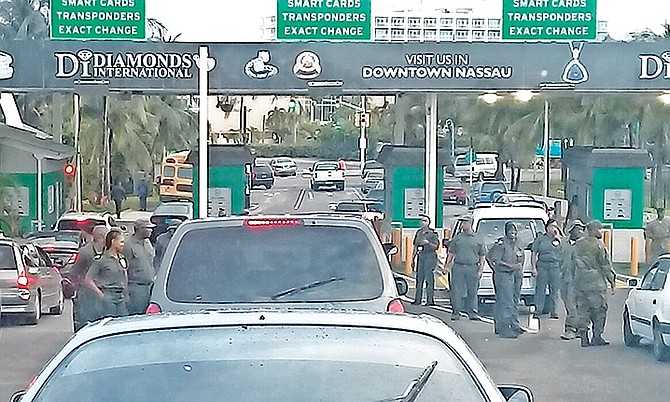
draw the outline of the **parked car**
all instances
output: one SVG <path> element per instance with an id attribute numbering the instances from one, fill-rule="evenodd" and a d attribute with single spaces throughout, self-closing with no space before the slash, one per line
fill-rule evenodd
<path id="1" fill-rule="evenodd" d="M 64 230 L 62 231 L 54 231 L 33 233 L 27 236 L 24 241 L 40 246 L 49 256 L 52 261 L 59 270 L 66 265 L 74 263 L 78 257 L 78 250 L 82 247 L 89 241 L 90 237 L 88 234 L 82 231 L 72 231 Z"/>
<path id="2" fill-rule="evenodd" d="M 475 160 L 470 162 L 467 154 L 458 155 L 455 160 L 455 165 L 454 176 L 464 180 L 469 178 L 472 171 L 472 176 L 475 180 L 482 181 L 486 178 L 493 178 L 497 169 L 497 161 L 498 155 L 494 153 L 476 153 Z"/>
<path id="3" fill-rule="evenodd" d="M 470 191 L 468 206 L 473 207 L 480 203 L 491 203 L 498 199 L 503 194 L 508 192 L 506 184 L 501 181 L 483 181 L 474 183 Z"/>
<path id="4" fill-rule="evenodd" d="M 22 245 L 11 239 L 1 238 L 0 243 L 0 306 L 3 315 L 8 314 L 19 314 L 25 316 L 29 324 L 37 324 L 43 313 L 58 315 L 62 313 L 64 306 L 64 298 L 61 283 L 61 276 L 49 257 L 39 246 L 29 243 Z"/>
<path id="5" fill-rule="evenodd" d="M 275 178 L 272 168 L 268 165 L 253 165 L 252 172 L 252 188 L 256 188 L 260 186 L 264 187 L 265 189 L 269 189 L 273 187 Z"/>
<path id="6" fill-rule="evenodd" d="M 384 172 L 384 168 L 383 164 L 375 160 L 366 160 L 361 170 L 361 178 L 365 178 L 365 177 L 370 171 Z"/>
<path id="7" fill-rule="evenodd" d="M 407 293 L 407 284 L 404 279 L 394 277 L 388 262 L 386 251 L 370 224 L 361 218 L 314 214 L 314 215 L 234 217 L 186 221 L 177 229 L 166 251 L 152 293 L 148 313 L 223 308 L 233 306 L 243 308 L 290 306 L 325 308 L 346 308 L 398 312 L 405 311 L 399 296 Z"/>
<path id="8" fill-rule="evenodd" d="M 263 400 L 300 402 L 313 401 L 398 401 L 434 402 L 447 400 L 500 402 L 507 401 L 528 402 L 533 400 L 531 392 L 522 386 L 496 386 L 480 361 L 457 333 L 444 323 L 430 316 L 399 315 L 344 311 L 282 311 L 261 309 L 257 311 L 215 311 L 199 313 L 126 318 L 100 321 L 79 330 L 33 380 L 28 390 L 15 393 L 11 400 L 25 402 L 52 401 L 121 401 L 130 402 L 211 401 L 232 398 L 242 402 Z"/>
<path id="9" fill-rule="evenodd" d="M 632 287 L 625 302 L 623 317 L 623 337 L 625 345 L 631 347 L 637 346 L 642 340 L 652 342 L 652 356 L 659 361 L 667 360 L 670 355 L 670 281 L 667 280 L 670 269 L 670 254 L 665 254 L 653 263 L 640 282 L 636 279 L 630 279 L 628 285 Z"/>
<path id="10" fill-rule="evenodd" d="M 193 219 L 193 203 L 189 201 L 171 201 L 169 202 L 164 202 L 158 205 L 152 214 L 150 220 L 155 226 L 150 237 L 150 241 L 154 244 L 157 237 L 161 234 L 166 232 L 171 220 L 176 219 L 183 221 L 190 219 Z"/>
<path id="11" fill-rule="evenodd" d="M 376 219 L 384 219 L 384 214 L 383 207 L 381 203 L 375 200 L 371 200 L 359 199 L 360 200 L 342 201 L 332 205 L 331 209 L 336 212 L 352 213 L 359 214 L 365 219 L 369 221 L 373 221 Z"/>
<path id="12" fill-rule="evenodd" d="M 363 200 L 371 200 L 377 202 L 379 206 L 380 211 L 384 212 L 385 204 L 385 190 L 382 185 L 372 189 L 366 194 L 366 198 Z"/>
<path id="13" fill-rule="evenodd" d="M 345 172 L 341 168 L 339 163 L 335 161 L 316 161 L 310 169 L 309 173 L 305 173 L 304 176 L 310 179 L 309 185 L 311 189 L 315 191 L 325 187 L 328 188 L 334 188 L 339 191 L 343 191 L 345 188 Z"/>
<path id="14" fill-rule="evenodd" d="M 459 180 L 455 178 L 445 178 L 443 181 L 443 203 L 452 202 L 461 205 L 465 205 L 467 198 L 467 191 L 463 183 Z"/>
<path id="15" fill-rule="evenodd" d="M 270 160 L 270 165 L 274 172 L 274 176 L 296 176 L 298 168 L 297 164 L 292 158 L 286 157 L 278 157 Z"/>
<path id="16" fill-rule="evenodd" d="M 81 231 L 91 234 L 92 230 L 95 226 L 102 225 L 106 226 L 109 229 L 119 226 L 112 215 L 108 212 L 100 213 L 87 212 L 79 213 L 73 211 L 69 211 L 62 215 L 57 221 L 55 228 L 56 231 L 70 230 Z"/>
<path id="17" fill-rule="evenodd" d="M 371 190 L 375 188 L 382 183 L 381 185 L 383 185 L 385 178 L 383 170 L 371 170 L 367 172 L 363 178 L 363 181 L 361 186 L 361 190 L 363 194 L 367 194 Z"/>
<path id="18" fill-rule="evenodd" d="M 534 303 L 535 285 L 535 279 L 532 275 L 530 245 L 538 235 L 544 233 L 544 225 L 549 218 L 544 208 L 527 206 L 523 207 L 502 205 L 498 206 L 485 206 L 472 210 L 473 228 L 477 236 L 481 237 L 488 250 L 497 239 L 504 236 L 504 227 L 507 222 L 516 223 L 518 228 L 518 244 L 525 249 L 521 298 L 525 305 L 530 305 Z M 493 273 L 490 267 L 486 264 L 481 277 L 478 295 L 479 303 L 491 303 L 495 301 L 495 293 L 493 285 Z M 462 231 L 462 222 L 458 221 L 454 226 L 452 232 L 454 236 Z"/>

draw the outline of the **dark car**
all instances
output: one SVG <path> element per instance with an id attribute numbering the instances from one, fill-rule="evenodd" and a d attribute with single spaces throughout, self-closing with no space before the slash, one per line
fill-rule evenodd
<path id="1" fill-rule="evenodd" d="M 171 201 L 161 203 L 153 212 L 150 220 L 155 226 L 150 237 L 151 244 L 155 244 L 156 238 L 161 234 L 166 232 L 168 227 L 173 219 L 177 219 L 183 221 L 190 219 L 193 219 L 193 203 L 189 201 Z"/>
<path id="2" fill-rule="evenodd" d="M 261 186 L 265 188 L 265 189 L 269 189 L 273 187 L 275 178 L 272 168 L 268 165 L 254 165 L 252 169 L 252 188 L 257 188 Z"/>
<path id="3" fill-rule="evenodd" d="M 445 178 L 443 182 L 443 202 L 445 203 L 452 202 L 461 205 L 465 205 L 467 198 L 467 191 L 463 183 L 459 179 L 455 178 Z"/>
<path id="4" fill-rule="evenodd" d="M 472 207 L 479 203 L 492 203 L 499 198 L 502 194 L 506 194 L 508 192 L 506 184 L 501 181 L 481 181 L 474 184 L 469 197 L 470 203 L 468 204 Z"/>
<path id="5" fill-rule="evenodd" d="M 82 231 L 72 231 L 65 230 L 61 231 L 39 232 L 28 235 L 24 241 L 40 246 L 49 256 L 58 269 L 64 267 L 65 265 L 74 263 L 78 257 L 78 250 L 89 241 L 90 235 Z"/>

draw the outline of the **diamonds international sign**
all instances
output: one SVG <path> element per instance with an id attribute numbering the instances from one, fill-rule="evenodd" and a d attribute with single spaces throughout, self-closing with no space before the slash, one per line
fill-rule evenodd
<path id="1" fill-rule="evenodd" d="M 97 40 L 107 40 L 111 39 L 124 40 L 145 40 L 146 34 L 145 0 L 51 0 L 51 39 Z"/>
<path id="2" fill-rule="evenodd" d="M 596 0 L 503 0 L 502 36 L 503 40 L 534 41 L 562 41 L 593 40 L 597 37 Z"/>
<path id="3" fill-rule="evenodd" d="M 282 40 L 353 40 L 368 41 L 371 37 L 371 0 L 277 0 L 277 39 Z"/>

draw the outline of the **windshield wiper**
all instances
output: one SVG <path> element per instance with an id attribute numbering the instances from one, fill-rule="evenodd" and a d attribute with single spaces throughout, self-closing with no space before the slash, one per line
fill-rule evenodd
<path id="1" fill-rule="evenodd" d="M 272 300 L 275 300 L 279 298 L 304 291 L 310 289 L 325 285 L 326 284 L 337 281 L 344 280 L 344 277 L 333 277 L 326 280 L 322 280 L 313 282 L 302 286 L 289 289 L 276 294 L 271 297 Z"/>
<path id="2" fill-rule="evenodd" d="M 421 391 L 434 371 L 438 363 L 437 361 L 433 361 L 430 365 L 426 367 L 420 375 L 409 383 L 407 388 L 402 395 L 380 401 L 378 402 L 389 402 L 396 401 L 407 402 L 411 402 L 415 401 Z"/>

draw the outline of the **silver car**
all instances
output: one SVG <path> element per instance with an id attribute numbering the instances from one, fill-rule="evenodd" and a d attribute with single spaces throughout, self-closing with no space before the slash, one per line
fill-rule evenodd
<path id="1" fill-rule="evenodd" d="M 79 331 L 45 367 L 27 391 L 15 394 L 12 399 L 24 402 L 53 401 L 100 401 L 149 402 L 234 400 L 238 402 L 269 400 L 274 401 L 429 401 L 496 402 L 533 400 L 530 391 L 518 386 L 497 387 L 473 352 L 451 328 L 433 317 L 398 314 L 381 314 L 350 311 L 297 311 L 259 310 L 255 311 L 223 311 L 103 320 Z"/>
<path id="2" fill-rule="evenodd" d="M 62 277 L 47 254 L 40 247 L 33 244 L 26 244 L 21 246 L 12 240 L 2 238 L 0 242 L 0 309 L 1 315 L 12 314 L 20 314 L 26 317 L 28 323 L 36 325 L 43 313 L 58 315 L 62 313 L 64 305 L 64 299 L 61 282 Z"/>
<path id="3" fill-rule="evenodd" d="M 351 308 L 378 311 L 404 312 L 404 307 L 398 296 L 407 293 L 407 283 L 401 278 L 394 278 L 387 254 L 393 245 L 382 245 L 370 224 L 361 218 L 324 215 L 235 217 L 187 221 L 178 228 L 167 248 L 153 289 L 148 313 L 223 308 L 233 306 L 248 308 L 264 306 L 293 306 L 327 308 Z"/>
<path id="4" fill-rule="evenodd" d="M 275 176 L 296 176 L 297 174 L 298 167 L 296 163 L 292 158 L 284 157 L 279 157 L 271 159 L 270 164 Z"/>

